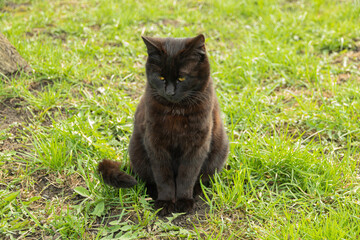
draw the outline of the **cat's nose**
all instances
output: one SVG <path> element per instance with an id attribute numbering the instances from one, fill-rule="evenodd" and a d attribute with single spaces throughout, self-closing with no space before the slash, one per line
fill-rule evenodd
<path id="1" fill-rule="evenodd" d="M 174 84 L 170 83 L 166 85 L 165 90 L 166 95 L 173 96 L 175 93 L 175 88 Z"/>

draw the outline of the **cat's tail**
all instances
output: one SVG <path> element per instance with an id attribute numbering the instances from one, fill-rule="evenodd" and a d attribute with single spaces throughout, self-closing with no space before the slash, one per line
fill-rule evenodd
<path id="1" fill-rule="evenodd" d="M 102 177 L 105 183 L 114 187 L 119 188 L 129 188 L 137 184 L 137 182 L 135 178 L 131 176 L 120 170 L 120 164 L 121 163 L 110 160 L 104 159 L 103 161 L 99 163 L 98 168 L 98 170 Z"/>

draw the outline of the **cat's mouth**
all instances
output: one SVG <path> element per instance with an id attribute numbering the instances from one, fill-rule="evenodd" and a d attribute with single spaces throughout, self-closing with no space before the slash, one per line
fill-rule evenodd
<path id="1" fill-rule="evenodd" d="M 181 104 L 183 100 L 187 98 L 189 94 L 185 93 L 180 94 L 176 92 L 172 95 L 166 94 L 165 90 L 164 92 L 158 92 L 154 91 L 153 94 L 156 98 L 162 102 L 166 103 L 177 104 Z"/>
<path id="2" fill-rule="evenodd" d="M 184 92 L 181 94 L 168 95 L 164 93 L 153 91 L 152 93 L 153 97 L 159 101 L 161 103 L 165 105 L 176 105 L 183 108 L 189 107 L 203 103 L 207 101 L 207 98 L 202 93 L 193 91 L 188 92 Z"/>
<path id="3" fill-rule="evenodd" d="M 184 98 L 185 97 L 180 97 L 180 98 L 175 95 L 173 96 L 166 95 L 164 96 L 163 96 L 166 100 L 172 103 L 180 103 Z"/>
<path id="4" fill-rule="evenodd" d="M 185 95 L 180 96 L 182 97 L 170 96 L 161 96 L 162 100 L 165 101 L 165 104 L 171 104 L 171 105 L 179 107 L 184 108 L 195 106 L 202 103 L 202 101 L 197 98 L 192 97 L 192 95 L 191 94 L 187 94 Z"/>
<path id="5" fill-rule="evenodd" d="M 180 105 L 185 103 L 188 96 L 187 94 L 185 95 L 180 96 L 180 97 L 175 94 L 176 95 L 169 96 L 171 95 L 161 94 L 157 93 L 157 94 L 152 95 L 160 102 L 167 105 L 170 104 L 178 104 Z"/>

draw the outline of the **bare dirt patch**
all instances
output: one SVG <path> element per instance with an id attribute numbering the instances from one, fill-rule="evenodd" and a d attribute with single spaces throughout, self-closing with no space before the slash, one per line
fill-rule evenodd
<path id="1" fill-rule="evenodd" d="M 43 33 L 53 38 L 54 39 L 59 39 L 63 42 L 66 42 L 67 38 L 69 34 L 69 33 L 64 30 L 60 29 L 55 29 L 57 30 L 50 31 L 46 31 Z"/>
<path id="2" fill-rule="evenodd" d="M 21 3 L 9 2 L 5 2 L 4 6 L 1 9 L 0 7 L 0 12 L 23 12 L 27 11 L 30 5 L 31 5 L 30 2 Z"/>
<path id="3" fill-rule="evenodd" d="M 180 227 L 188 229 L 194 229 L 193 223 L 194 224 L 200 224 L 200 222 L 205 221 L 206 217 L 210 210 L 210 208 L 208 204 L 202 200 L 200 196 L 195 197 L 195 204 L 194 209 L 190 212 L 186 214 L 181 215 L 172 221 L 173 224 Z M 167 221 L 167 216 L 163 217 L 159 217 L 160 220 Z"/>
<path id="4" fill-rule="evenodd" d="M 139 25 L 140 28 L 143 28 L 143 34 L 145 31 L 145 27 L 149 25 L 150 29 L 154 29 L 154 27 L 164 28 L 171 27 L 179 27 L 189 25 L 184 21 L 176 19 L 159 19 L 161 20 L 146 22 L 141 22 Z"/>
<path id="5" fill-rule="evenodd" d="M 74 174 L 70 175 L 52 174 L 45 170 L 36 171 L 32 176 L 34 180 L 33 190 L 39 195 L 43 197 L 44 199 L 51 200 L 55 198 L 65 198 L 68 202 L 71 198 L 72 202 L 83 198 L 79 195 L 74 195 L 73 189 L 77 186 L 85 186 L 83 179 L 79 176 Z"/>
<path id="6" fill-rule="evenodd" d="M 352 76 L 352 74 L 348 73 L 341 73 L 337 75 L 337 84 L 342 84 L 347 82 Z"/>
<path id="7" fill-rule="evenodd" d="M 29 31 L 25 32 L 25 36 L 30 38 L 33 37 L 37 37 L 40 35 L 45 35 L 50 37 L 54 39 L 58 39 L 62 41 L 63 43 L 67 41 L 67 37 L 71 34 L 65 31 L 66 30 L 56 28 L 55 26 L 51 24 L 47 24 L 46 27 L 47 28 L 33 28 L 32 31 Z"/>
<path id="8" fill-rule="evenodd" d="M 190 213 L 179 215 L 175 219 L 171 220 L 171 224 L 189 230 L 194 230 L 194 225 L 199 226 L 203 224 L 208 220 L 210 209 L 209 205 L 205 202 L 198 196 L 195 199 L 195 207 Z M 94 227 L 103 227 L 104 225 L 110 227 L 109 222 L 118 219 L 118 216 L 120 216 L 125 206 L 120 205 L 116 206 L 112 206 L 108 213 L 103 217 L 99 217 Z M 169 224 L 169 219 L 167 218 L 172 218 L 172 215 L 162 216 L 163 217 L 158 216 L 156 221 L 151 221 L 146 227 L 146 231 L 157 239 L 170 239 L 168 238 L 158 238 L 155 236 L 168 230 L 162 228 L 162 226 L 158 224 L 162 222 L 165 224 Z M 139 217 L 138 213 L 134 211 L 125 216 L 120 221 L 128 223 L 131 222 L 135 224 L 139 224 Z M 156 209 L 151 209 L 149 210 L 155 213 Z M 154 202 L 150 197 L 147 201 Z M 146 216 L 141 216 L 140 219 L 146 218 Z M 108 223 L 104 223 L 104 218 L 109 219 L 105 221 Z M 178 239 L 177 237 L 173 239 Z"/>
<path id="9" fill-rule="evenodd" d="M 1 162 L 0 181 L 0 189 L 4 189 L 9 188 L 7 189 L 12 189 L 16 188 L 15 190 L 21 189 L 20 184 L 20 183 L 17 184 L 13 184 L 13 181 L 18 178 L 19 175 L 24 171 L 24 167 L 22 163 L 16 162 L 10 162 L 4 161 L 6 162 Z"/>
<path id="10" fill-rule="evenodd" d="M 321 106 L 326 102 L 335 97 L 334 93 L 326 89 L 310 89 L 303 87 L 277 87 L 273 92 L 271 96 L 271 101 L 276 102 L 280 99 L 283 104 L 286 105 L 284 110 L 288 110 L 295 107 L 299 107 L 298 99 L 306 100 L 307 101 L 316 102 L 317 106 Z"/>
<path id="11" fill-rule="evenodd" d="M 101 29 L 101 25 L 97 23 L 92 25 L 91 25 L 88 27 L 94 31 L 100 31 Z"/>
<path id="12" fill-rule="evenodd" d="M 174 19 L 162 19 L 161 21 L 160 19 L 159 25 L 161 25 L 168 26 L 168 25 L 172 26 L 177 27 L 183 24 L 181 21 Z"/>
<path id="13" fill-rule="evenodd" d="M 28 89 L 31 91 L 43 91 L 45 87 L 53 85 L 55 80 L 49 79 L 41 79 L 40 81 L 36 81 L 31 83 Z"/>
<path id="14" fill-rule="evenodd" d="M 1 166 L 2 170 L 0 173 L 0 189 L 8 188 L 14 190 L 22 190 L 21 198 L 26 201 L 32 197 L 39 196 L 44 200 L 63 199 L 65 203 L 75 203 L 79 200 L 83 199 L 83 197 L 75 193 L 73 189 L 78 186 L 86 187 L 84 181 L 80 175 L 75 174 L 67 175 L 60 173 L 50 172 L 45 169 L 38 170 L 27 176 L 26 174 L 28 170 L 25 162 L 9 161 L 5 161 Z"/>
<path id="15" fill-rule="evenodd" d="M 20 135 L 19 132 L 20 131 L 22 130 L 22 126 L 20 125 L 18 125 L 11 128 L 9 132 L 7 132 L 7 136 L 6 138 L 1 140 L 1 137 L 0 140 L 0 152 L 9 151 L 16 151 L 18 152 L 23 150 L 27 147 L 22 143 L 22 139 L 16 136 Z"/>
<path id="16" fill-rule="evenodd" d="M 25 124 L 31 120 L 32 116 L 29 111 L 25 108 L 26 102 L 21 98 L 10 98 L 6 99 L 0 103 L 0 131 L 10 128 L 10 130 L 7 130 L 5 135 L 0 138 L 0 152 L 7 151 L 11 151 L 13 150 L 18 151 L 25 148 L 20 137 L 20 131 L 23 130 L 23 124 Z"/>
<path id="17" fill-rule="evenodd" d="M 31 116 L 30 112 L 23 108 L 26 104 L 25 100 L 21 98 L 17 97 L 15 98 L 8 98 L 1 102 L 0 103 L 0 130 L 7 128 L 10 124 L 17 122 L 21 123 L 22 122 L 28 122 L 31 118 Z"/>
<path id="18" fill-rule="evenodd" d="M 343 54 L 340 55 L 336 54 L 336 56 L 332 63 L 335 64 L 340 65 L 344 67 L 347 67 L 350 63 L 354 63 L 355 65 L 359 66 L 360 62 L 360 46 L 358 51 L 348 51 Z"/>
<path id="19" fill-rule="evenodd" d="M 338 66 L 338 67 L 343 70 L 338 74 L 334 76 L 336 79 L 337 84 L 343 84 L 349 81 L 349 80 L 353 80 L 360 81 L 360 76 L 358 73 L 360 69 L 360 41 L 357 41 L 355 44 L 356 47 L 352 50 L 346 51 L 343 53 L 334 53 L 332 57 L 333 59 L 331 63 L 332 64 Z"/>
<path id="20" fill-rule="evenodd" d="M 78 174 L 67 175 L 63 175 L 60 173 L 52 173 L 44 169 L 33 172 L 27 166 L 24 162 L 11 161 L 2 163 L 0 174 L 0 189 L 6 189 L 13 192 L 19 191 L 18 201 L 22 202 L 26 207 L 26 209 L 36 216 L 36 219 L 43 225 L 47 224 L 49 220 L 53 218 L 54 215 L 60 215 L 67 210 L 69 206 L 78 202 L 80 196 L 74 194 L 73 187 L 76 185 L 84 185 L 83 180 Z M 22 232 L 22 229 L 15 229 L 11 235 L 12 238 L 0 234 L 0 239 L 50 239 L 61 238 L 60 234 L 57 233 L 57 237 L 45 237 L 48 233 L 41 232 L 40 226 L 35 226 L 36 222 L 24 211 L 23 214 L 23 218 L 27 225 L 32 225 L 35 231 L 27 232 Z M 51 208 L 48 208 L 50 201 L 53 204 Z"/>
<path id="21" fill-rule="evenodd" d="M 44 33 L 48 31 L 47 29 L 50 29 L 55 26 L 52 24 L 46 24 L 45 27 L 41 27 L 33 28 L 31 32 L 29 31 L 25 32 L 25 34 L 28 38 L 29 37 L 39 36 L 39 35 Z"/>

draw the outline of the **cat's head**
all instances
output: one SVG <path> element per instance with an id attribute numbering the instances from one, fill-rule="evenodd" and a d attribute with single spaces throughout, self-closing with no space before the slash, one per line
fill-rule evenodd
<path id="1" fill-rule="evenodd" d="M 148 55 L 146 66 L 146 74 L 149 85 L 153 93 L 152 94 L 162 99 L 171 103 L 178 103 L 187 98 L 194 96 L 198 92 L 204 89 L 208 84 L 210 72 L 209 62 L 206 54 L 205 45 L 205 36 L 201 34 L 193 38 L 162 38 L 142 37 L 144 42 L 147 47 Z"/>

